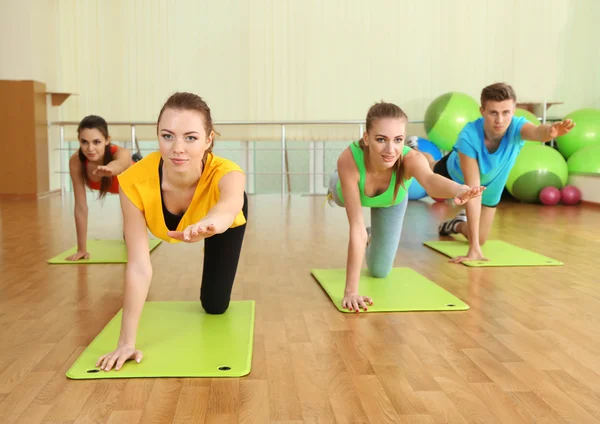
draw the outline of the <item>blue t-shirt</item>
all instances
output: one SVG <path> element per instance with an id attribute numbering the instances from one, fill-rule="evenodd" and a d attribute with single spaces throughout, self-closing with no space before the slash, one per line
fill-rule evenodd
<path id="1" fill-rule="evenodd" d="M 480 185 L 487 187 L 482 196 L 482 204 L 491 207 L 498 204 L 510 172 L 525 142 L 521 137 L 521 128 L 528 121 L 523 117 L 513 116 L 511 123 L 508 128 L 497 149 L 494 153 L 490 153 L 485 145 L 484 124 L 484 119 L 480 118 L 466 124 L 460 133 L 447 162 L 448 173 L 454 181 L 464 184 L 464 177 L 460 165 L 459 152 L 477 160 L 480 171 Z"/>

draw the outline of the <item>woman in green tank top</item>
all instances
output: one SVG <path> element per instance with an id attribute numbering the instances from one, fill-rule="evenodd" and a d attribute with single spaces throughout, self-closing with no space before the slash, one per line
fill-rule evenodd
<path id="1" fill-rule="evenodd" d="M 359 294 L 359 281 L 362 263 L 365 256 L 370 274 L 377 278 L 385 278 L 391 270 L 398 247 L 408 199 L 407 191 L 414 177 L 432 198 L 453 198 L 456 205 L 462 205 L 472 198 L 480 195 L 485 188 L 462 185 L 433 172 L 425 155 L 404 145 L 408 116 L 395 104 L 381 102 L 371 106 L 366 119 L 366 130 L 362 138 L 343 151 L 337 162 L 337 168 L 330 181 L 328 198 L 345 208 L 349 222 L 349 244 L 346 271 L 346 283 L 342 306 L 356 312 L 373 304 L 373 299 Z M 366 229 L 361 207 L 369 207 L 371 211 L 371 229 Z"/>

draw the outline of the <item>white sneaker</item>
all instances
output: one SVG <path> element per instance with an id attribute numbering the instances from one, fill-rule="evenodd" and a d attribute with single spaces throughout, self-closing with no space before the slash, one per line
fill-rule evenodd
<path id="1" fill-rule="evenodd" d="M 417 149 L 418 147 L 418 137 L 416 136 L 410 136 L 406 138 L 405 145 L 413 149 Z"/>
<path id="2" fill-rule="evenodd" d="M 457 225 L 461 222 L 467 222 L 466 212 L 464 210 L 460 212 L 452 219 L 441 223 L 438 228 L 438 232 L 440 236 L 448 236 L 452 234 L 459 234 L 456 230 Z"/>

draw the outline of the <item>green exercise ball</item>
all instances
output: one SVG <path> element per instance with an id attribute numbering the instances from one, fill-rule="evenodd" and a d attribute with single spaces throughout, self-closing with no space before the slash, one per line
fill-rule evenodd
<path id="1" fill-rule="evenodd" d="M 600 174 L 600 143 L 597 143 L 581 148 L 571 155 L 567 161 L 567 163 L 569 174 L 586 173 L 591 173 Z"/>
<path id="2" fill-rule="evenodd" d="M 572 119 L 576 126 L 567 134 L 556 138 L 558 148 L 565 158 L 567 159 L 581 148 L 593 144 L 600 143 L 600 109 L 584 108 L 575 111 L 567 115 L 564 119 Z"/>
<path id="3" fill-rule="evenodd" d="M 531 203 L 539 201 L 539 195 L 542 189 L 546 187 L 551 186 L 562 189 L 567 182 L 568 176 L 568 171 L 567 164 L 563 156 L 558 151 L 551 147 L 538 143 L 528 143 L 523 146 L 510 173 L 506 184 L 506 188 L 512 196 L 521 201 Z"/>
<path id="4" fill-rule="evenodd" d="M 443 151 L 450 151 L 455 143 L 461 130 L 462 130 L 466 123 L 473 121 L 481 117 L 477 101 L 470 96 L 466 94 L 458 92 L 448 92 L 434 99 L 426 109 L 424 123 L 428 139 Z"/>
<path id="5" fill-rule="evenodd" d="M 524 117 L 530 122 L 539 127 L 540 123 L 540 122 L 538 118 L 531 112 L 525 109 L 519 108 L 515 108 L 515 112 L 514 115 L 518 117 Z"/>

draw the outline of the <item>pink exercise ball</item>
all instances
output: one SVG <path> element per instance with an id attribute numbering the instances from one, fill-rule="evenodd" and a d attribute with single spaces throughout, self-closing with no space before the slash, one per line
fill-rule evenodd
<path id="1" fill-rule="evenodd" d="M 561 190 L 562 202 L 566 205 L 574 205 L 580 202 L 581 198 L 581 194 L 580 190 L 576 187 L 572 185 L 567 185 Z"/>
<path id="2" fill-rule="evenodd" d="M 540 201 L 545 205 L 555 205 L 559 203 L 561 199 L 561 191 L 555 187 L 551 186 L 547 186 L 540 191 L 539 197 Z"/>

